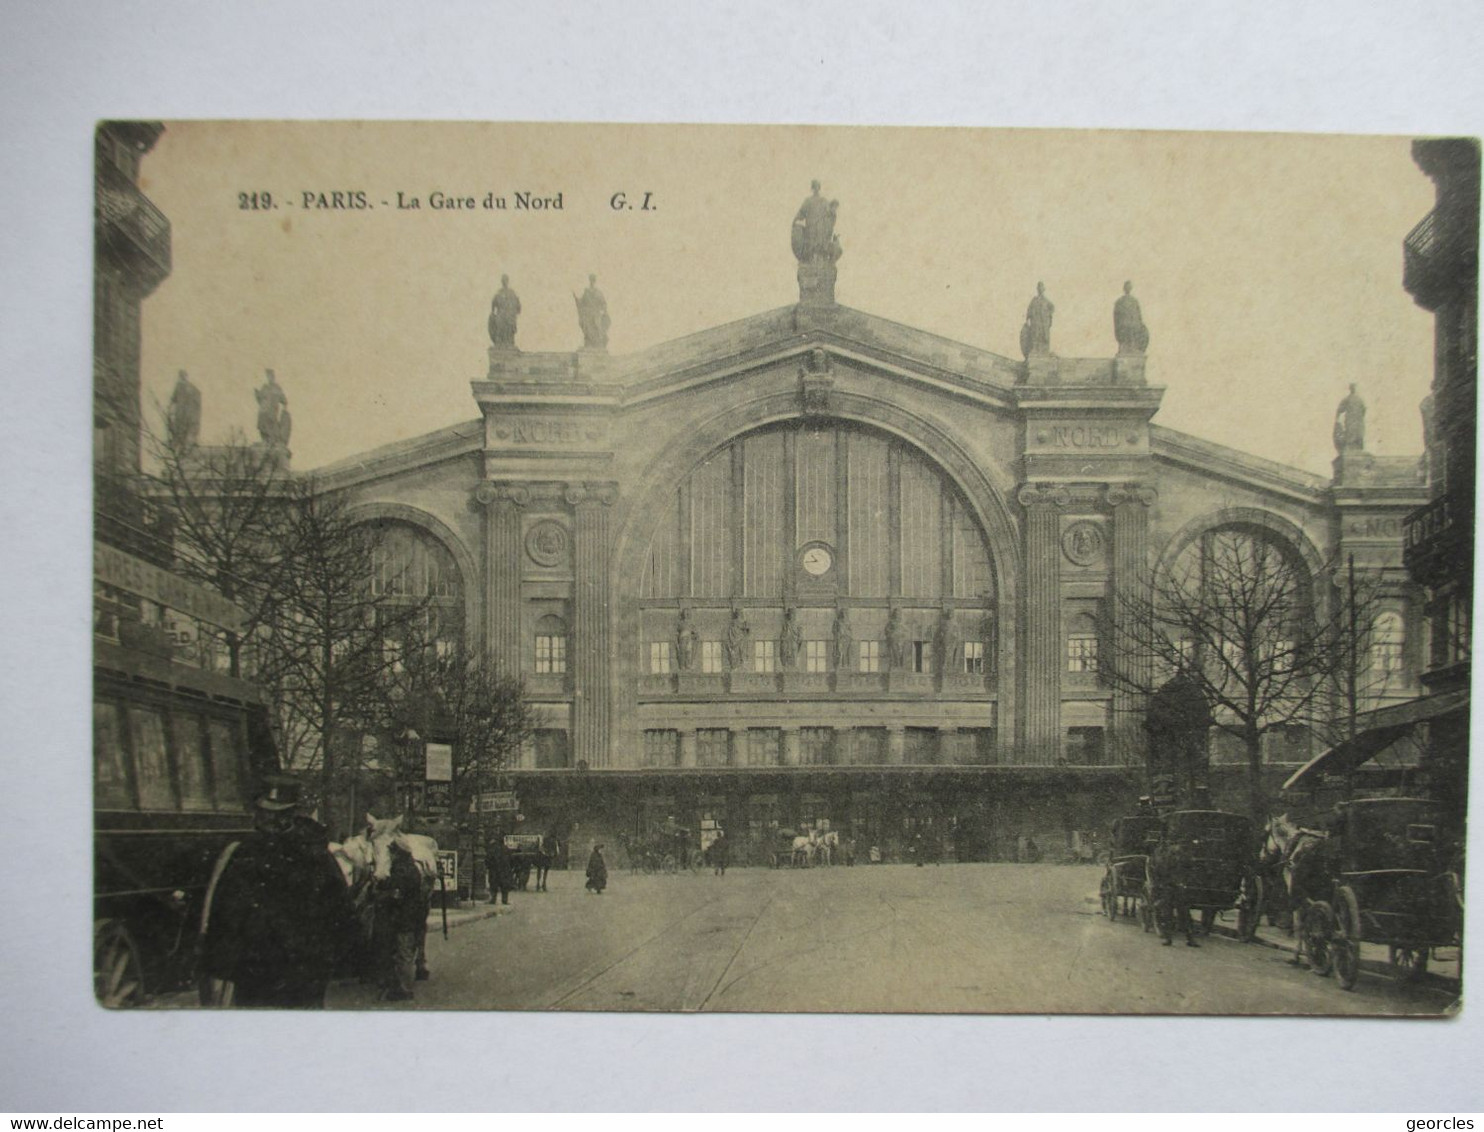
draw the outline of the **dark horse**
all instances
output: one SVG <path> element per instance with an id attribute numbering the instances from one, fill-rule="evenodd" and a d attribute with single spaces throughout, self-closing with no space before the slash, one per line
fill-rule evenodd
<path id="1" fill-rule="evenodd" d="M 1268 821 L 1263 857 L 1279 863 L 1297 940 L 1293 964 L 1302 964 L 1306 958 L 1316 973 L 1327 974 L 1331 965 L 1328 942 L 1333 932 L 1334 913 L 1328 901 L 1334 875 L 1333 850 L 1328 830 L 1306 828 L 1290 821 L 1287 813 L 1272 818 Z"/>

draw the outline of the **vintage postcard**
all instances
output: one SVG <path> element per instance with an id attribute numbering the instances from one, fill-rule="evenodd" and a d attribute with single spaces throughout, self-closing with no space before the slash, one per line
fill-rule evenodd
<path id="1" fill-rule="evenodd" d="M 96 130 L 94 685 L 95 991 L 106 1007 L 950 1013 L 1449 1014 L 1460 1005 L 1474 495 L 1479 147 L 1475 139 L 941 129 L 329 122 L 103 121 Z"/>

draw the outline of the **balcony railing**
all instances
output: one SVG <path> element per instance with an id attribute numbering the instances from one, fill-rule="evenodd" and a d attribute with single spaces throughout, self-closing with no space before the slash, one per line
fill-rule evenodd
<path id="1" fill-rule="evenodd" d="M 96 175 L 95 220 L 100 241 L 128 256 L 137 266 L 150 290 L 170 274 L 172 263 L 170 222 L 124 173 L 108 162 L 95 165 Z"/>

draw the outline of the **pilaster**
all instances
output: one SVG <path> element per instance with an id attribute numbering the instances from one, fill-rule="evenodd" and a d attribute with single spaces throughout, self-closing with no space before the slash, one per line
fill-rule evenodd
<path id="1" fill-rule="evenodd" d="M 1148 687 L 1152 676 L 1151 658 L 1140 650 L 1123 647 L 1121 642 L 1132 642 L 1135 627 L 1128 623 L 1138 603 L 1124 597 L 1145 596 L 1140 592 L 1147 587 L 1149 512 L 1157 496 L 1153 489 L 1133 484 L 1109 486 L 1104 500 L 1112 516 L 1112 610 L 1113 630 L 1120 642 L 1105 642 L 1105 647 L 1111 647 L 1137 687 Z M 1114 687 L 1112 727 L 1115 750 L 1126 741 L 1134 741 L 1144 706 L 1142 696 L 1119 681 Z"/>
<path id="2" fill-rule="evenodd" d="M 800 765 L 800 736 L 798 727 L 785 727 L 781 729 L 782 745 L 781 759 L 784 766 L 795 767 Z"/>
<path id="3" fill-rule="evenodd" d="M 609 548 L 609 514 L 617 495 L 616 486 L 608 482 L 569 483 L 564 498 L 573 509 L 575 565 L 574 590 L 574 691 L 573 752 L 577 764 L 597 767 L 609 765 L 608 745 L 612 662 L 610 643 Z"/>
<path id="4" fill-rule="evenodd" d="M 1060 749 L 1060 705 L 1063 662 L 1061 613 L 1060 536 L 1061 512 L 1071 503 L 1071 495 L 1064 487 L 1027 484 L 1018 492 L 1018 501 L 1026 512 L 1024 548 L 1025 558 L 1023 601 L 1024 637 L 1021 693 L 1023 738 L 1019 752 L 1021 761 L 1033 764 L 1053 764 Z"/>
<path id="5" fill-rule="evenodd" d="M 506 674 L 519 674 L 521 670 L 522 623 L 521 578 L 521 511 L 531 500 L 530 488 L 523 484 L 483 482 L 475 489 L 475 499 L 485 510 L 485 635 L 489 654 Z"/>

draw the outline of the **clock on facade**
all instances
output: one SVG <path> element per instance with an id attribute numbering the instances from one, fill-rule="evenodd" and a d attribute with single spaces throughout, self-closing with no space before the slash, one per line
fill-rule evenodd
<path id="1" fill-rule="evenodd" d="M 800 562 L 804 570 L 810 575 L 817 578 L 822 577 L 832 569 L 834 562 L 833 552 L 828 546 L 816 543 L 806 547 L 802 552 Z"/>

